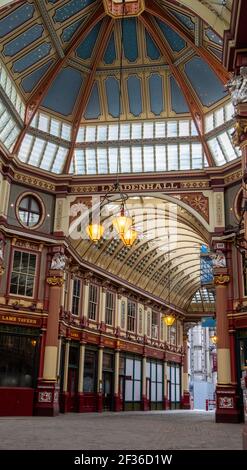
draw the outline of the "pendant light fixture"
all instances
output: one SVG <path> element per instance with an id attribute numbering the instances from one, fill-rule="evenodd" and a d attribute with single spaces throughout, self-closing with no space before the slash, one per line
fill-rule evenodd
<path id="1" fill-rule="evenodd" d="M 120 67 L 119 90 L 119 106 L 118 129 L 118 139 L 117 160 L 116 181 L 112 190 L 105 194 L 100 204 L 99 209 L 101 209 L 105 204 L 119 201 L 120 205 L 120 209 L 119 214 L 114 217 L 112 223 L 117 234 L 125 246 L 132 246 L 138 237 L 138 232 L 134 229 L 132 217 L 128 213 L 126 206 L 126 202 L 128 198 L 128 195 L 122 192 L 121 186 L 119 181 L 120 163 L 120 139 L 121 117 L 121 110 L 123 82 L 123 61 L 124 39 L 124 18 L 126 15 L 126 2 L 123 0 L 122 5 L 122 14 L 120 22 L 121 26 L 120 51 Z M 103 236 L 104 232 L 104 226 L 100 223 L 93 223 L 91 219 L 86 229 L 86 231 L 91 241 L 95 243 L 99 242 Z"/>

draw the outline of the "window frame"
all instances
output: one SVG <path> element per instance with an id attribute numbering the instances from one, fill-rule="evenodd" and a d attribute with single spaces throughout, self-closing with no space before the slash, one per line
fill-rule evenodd
<path id="1" fill-rule="evenodd" d="M 38 290 L 40 275 L 39 276 L 40 270 L 40 254 L 36 252 L 31 250 L 27 250 L 16 247 L 13 247 L 11 254 L 9 267 L 8 280 L 7 291 L 9 296 L 11 297 L 26 298 L 24 299 L 36 300 L 37 298 Z M 33 291 L 32 296 L 23 295 L 18 293 L 13 293 L 9 290 L 11 290 L 11 279 L 13 271 L 14 260 L 16 252 L 24 253 L 36 256 L 35 273 L 33 277 L 34 281 L 33 286 Z M 19 275 L 21 274 L 20 272 Z"/>
<path id="2" fill-rule="evenodd" d="M 44 222 L 46 214 L 46 211 L 44 203 L 40 196 L 35 193 L 33 193 L 29 191 L 30 192 L 25 192 L 20 194 L 17 199 L 16 201 L 15 208 L 15 212 L 16 218 L 21 226 L 28 230 L 37 230 Z M 21 219 L 19 215 L 20 205 L 23 199 L 27 198 L 25 197 L 32 198 L 38 203 L 40 210 L 40 216 L 39 220 L 35 225 L 31 226 L 25 224 Z"/>
<path id="3" fill-rule="evenodd" d="M 137 303 L 134 301 L 130 299 L 127 299 L 127 331 L 130 333 L 136 333 L 137 323 Z M 135 316 L 129 314 L 133 312 L 131 307 L 131 312 L 130 313 L 129 306 L 134 306 Z M 133 325 L 133 330 L 128 327 L 131 325 L 129 324 L 133 322 L 134 326 Z"/>
<path id="4" fill-rule="evenodd" d="M 81 278 L 77 277 L 76 276 L 73 280 L 72 278 L 73 284 L 72 296 L 71 307 L 71 312 L 73 316 L 79 317 L 81 312 L 81 307 L 82 289 L 82 282 Z M 75 281 L 78 281 L 79 283 L 79 295 L 75 295 L 74 293 L 75 285 Z M 74 313 L 73 309 L 74 303 L 74 299 L 77 299 L 77 313 Z"/>
<path id="5" fill-rule="evenodd" d="M 93 322 L 97 322 L 98 320 L 99 299 L 99 287 L 97 284 L 91 283 L 89 284 L 88 301 L 88 320 L 92 321 Z M 96 294 L 96 302 L 90 300 L 90 288 L 93 287 L 97 290 L 95 290 Z M 91 309 L 90 307 L 91 305 L 95 305 L 95 318 L 90 318 L 90 313 Z"/>
<path id="6" fill-rule="evenodd" d="M 116 297 L 114 292 L 109 290 L 107 291 L 106 292 L 105 310 L 105 325 L 113 327 L 114 325 L 114 317 L 116 301 L 115 298 Z M 107 304 L 107 296 L 108 294 L 112 295 L 112 307 L 108 307 Z M 108 311 L 111 310 L 111 316 L 112 322 L 110 323 L 107 322 L 107 311 Z"/>

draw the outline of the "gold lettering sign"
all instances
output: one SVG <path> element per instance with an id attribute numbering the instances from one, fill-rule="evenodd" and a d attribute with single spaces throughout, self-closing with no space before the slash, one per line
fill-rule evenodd
<path id="1" fill-rule="evenodd" d="M 10 315 L 0 314 L 0 321 L 11 323 L 23 324 L 25 325 L 34 326 L 38 326 L 40 323 L 40 319 L 31 318 L 18 316 Z"/>

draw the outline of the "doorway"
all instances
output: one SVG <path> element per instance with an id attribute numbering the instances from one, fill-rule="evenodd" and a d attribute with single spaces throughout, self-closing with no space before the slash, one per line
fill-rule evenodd
<path id="1" fill-rule="evenodd" d="M 102 376 L 103 381 L 102 385 L 103 401 L 103 410 L 106 411 L 112 411 L 114 406 L 114 378 L 113 380 L 114 374 L 114 354 L 111 352 L 104 352 L 103 359 L 103 378 Z"/>

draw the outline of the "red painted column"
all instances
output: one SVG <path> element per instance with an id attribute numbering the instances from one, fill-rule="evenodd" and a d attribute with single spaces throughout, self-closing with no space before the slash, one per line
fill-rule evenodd
<path id="1" fill-rule="evenodd" d="M 240 411 L 238 408 L 238 401 L 236 385 L 232 383 L 231 370 L 230 342 L 227 312 L 228 304 L 228 286 L 230 279 L 227 268 L 216 269 L 215 276 L 216 304 L 217 337 L 217 370 L 218 374 L 216 392 L 216 422 L 240 422 Z"/>
<path id="2" fill-rule="evenodd" d="M 64 282 L 62 270 L 50 270 L 47 280 L 49 287 L 49 302 L 46 337 L 45 341 L 44 360 L 42 378 L 39 378 L 36 394 L 35 414 L 41 416 L 56 416 L 59 412 L 59 385 L 57 379 L 57 363 L 58 345 L 59 323 L 59 318 L 61 303 L 63 282 Z"/>

